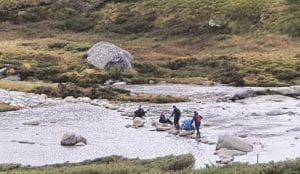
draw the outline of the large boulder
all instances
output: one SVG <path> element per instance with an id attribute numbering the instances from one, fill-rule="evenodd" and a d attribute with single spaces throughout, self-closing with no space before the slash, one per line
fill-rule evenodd
<path id="1" fill-rule="evenodd" d="M 225 135 L 224 136 L 220 136 L 218 137 L 218 141 L 216 146 L 216 150 L 222 149 L 223 148 L 231 150 L 236 150 L 244 152 L 249 152 L 253 151 L 253 146 L 247 142 L 244 141 L 239 138 L 231 136 Z"/>
<path id="2" fill-rule="evenodd" d="M 78 136 L 74 133 L 65 133 L 62 138 L 61 141 L 61 145 L 64 146 L 74 146 L 78 143 L 82 143 L 81 142 L 85 144 L 86 146 L 87 142 L 87 139 L 83 137 L 80 135 Z"/>
<path id="3" fill-rule="evenodd" d="M 250 97 L 254 97 L 256 93 L 254 90 L 250 89 L 244 89 L 246 90 L 239 91 L 232 96 L 231 99 L 233 101 L 243 99 Z"/>
<path id="4" fill-rule="evenodd" d="M 133 125 L 131 125 L 135 128 L 143 127 L 145 122 L 143 119 L 137 117 L 137 119 L 136 117 L 133 121 Z"/>
<path id="5" fill-rule="evenodd" d="M 123 69 L 129 69 L 133 66 L 131 66 L 131 62 L 133 61 L 133 56 L 127 51 L 123 49 L 122 49 L 115 45 L 111 43 L 105 42 L 99 42 L 87 51 L 87 58 L 88 62 L 100 69 L 109 68 L 113 66 L 117 66 Z"/>

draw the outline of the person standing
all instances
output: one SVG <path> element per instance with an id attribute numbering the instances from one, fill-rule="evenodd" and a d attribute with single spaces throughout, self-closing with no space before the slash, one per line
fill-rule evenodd
<path id="1" fill-rule="evenodd" d="M 201 137 L 200 132 L 199 130 L 201 125 L 201 120 L 204 118 L 200 115 L 195 111 L 194 110 L 194 115 L 192 121 L 193 122 L 195 122 L 194 125 L 195 123 L 195 127 L 197 132 L 196 131 L 196 135 L 199 139 Z"/>
<path id="2" fill-rule="evenodd" d="M 178 130 L 180 129 L 179 122 L 181 114 L 181 112 L 174 104 L 173 109 L 173 111 L 170 117 L 170 118 L 174 116 L 174 125 L 177 131 Z"/>

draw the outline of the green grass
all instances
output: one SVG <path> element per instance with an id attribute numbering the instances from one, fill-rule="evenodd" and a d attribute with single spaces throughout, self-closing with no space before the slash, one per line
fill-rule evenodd
<path id="1" fill-rule="evenodd" d="M 73 3 L 65 1 L 24 0 L 20 1 L 10 0 L 1 0 L 0 7 L 0 20 L 5 22 L 0 23 L 0 51 L 0 68 L 6 64 L 10 65 L 9 75 L 20 74 L 22 80 L 31 81 L 41 80 L 52 83 L 70 82 L 85 86 L 104 83 L 108 79 L 122 80 L 131 83 L 148 83 L 150 79 L 162 80 L 175 83 L 183 83 L 206 84 L 223 83 L 240 86 L 276 86 L 299 85 L 300 60 L 298 55 L 300 51 L 299 28 L 299 2 L 294 0 L 189 0 L 185 1 L 153 0 L 144 1 L 140 0 L 110 1 L 77 1 Z M 128 73 L 121 73 L 117 68 L 108 71 L 95 69 L 85 61 L 85 53 L 94 43 L 105 40 L 114 43 L 132 53 L 135 58 L 132 71 Z M 221 26 L 215 27 L 209 27 L 209 20 L 213 20 Z"/>
<path id="2" fill-rule="evenodd" d="M 106 157 L 90 161 L 87 161 L 75 164 L 60 164 L 41 167 L 24 167 L 12 164 L 8 165 L 4 164 L 0 165 L 0 174 L 4 173 L 15 174 L 38 174 L 42 173 L 53 174 L 101 174 L 138 174 L 142 173 L 157 174 L 165 173 L 170 174 L 233 174 L 296 174 L 300 172 L 300 161 L 299 159 L 292 161 L 287 161 L 275 163 L 251 165 L 237 163 L 221 167 L 212 167 L 204 169 L 191 169 L 195 161 L 192 155 L 182 155 L 178 156 L 169 156 L 150 160 L 128 159 L 117 156 Z"/>

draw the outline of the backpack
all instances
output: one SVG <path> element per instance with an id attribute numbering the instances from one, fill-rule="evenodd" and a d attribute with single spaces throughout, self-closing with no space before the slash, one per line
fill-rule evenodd
<path id="1" fill-rule="evenodd" d="M 202 117 L 203 116 L 197 115 L 195 117 L 195 123 L 201 123 Z"/>

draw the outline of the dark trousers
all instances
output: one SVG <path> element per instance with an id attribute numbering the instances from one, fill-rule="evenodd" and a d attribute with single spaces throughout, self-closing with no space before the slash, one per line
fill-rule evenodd
<path id="1" fill-rule="evenodd" d="M 176 117 L 175 115 L 174 120 L 174 125 L 177 130 L 181 129 L 180 128 L 179 121 L 180 117 Z"/>
<path id="2" fill-rule="evenodd" d="M 197 132 L 196 131 L 196 136 L 199 137 L 201 136 L 200 131 L 199 131 L 201 123 L 195 123 L 195 127 Z"/>

